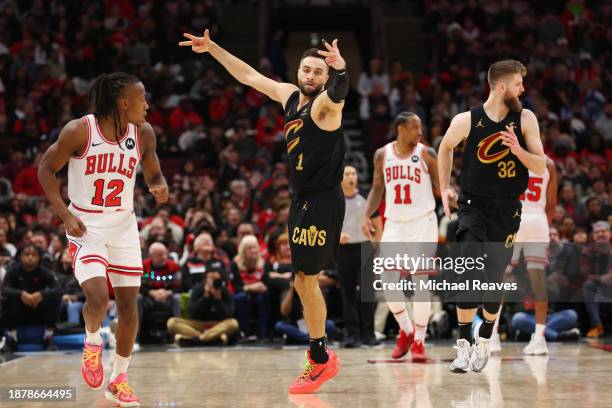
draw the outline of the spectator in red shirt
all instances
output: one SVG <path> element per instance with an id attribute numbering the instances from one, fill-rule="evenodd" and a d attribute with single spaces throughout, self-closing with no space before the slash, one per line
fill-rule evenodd
<path id="1" fill-rule="evenodd" d="M 268 103 L 265 107 L 265 115 L 259 118 L 256 124 L 256 141 L 258 145 L 274 149 L 274 144 L 276 144 L 280 141 L 284 142 L 284 122 L 283 117 L 280 113 L 277 104 Z"/>
<path id="2" fill-rule="evenodd" d="M 38 180 L 37 174 L 39 161 L 40 163 L 41 154 L 37 154 L 32 165 L 21 169 L 17 176 L 13 185 L 13 191 L 18 194 L 22 193 L 28 196 L 33 196 L 37 197 L 44 196 L 44 191 Z"/>
<path id="3" fill-rule="evenodd" d="M 179 265 L 168 257 L 168 250 L 164 244 L 155 241 L 149 248 L 150 258 L 143 261 L 143 274 L 140 291 L 139 308 L 141 327 L 141 332 L 147 336 L 158 339 L 168 336 L 166 325 L 167 320 L 171 317 L 180 315 L 180 294 L 181 288 L 180 269 Z"/>
<path id="4" fill-rule="evenodd" d="M 177 136 L 186 129 L 188 123 L 196 125 L 200 125 L 204 123 L 203 119 L 193 108 L 191 101 L 188 99 L 183 99 L 179 104 L 172 112 L 169 117 L 170 132 L 175 136 Z"/>

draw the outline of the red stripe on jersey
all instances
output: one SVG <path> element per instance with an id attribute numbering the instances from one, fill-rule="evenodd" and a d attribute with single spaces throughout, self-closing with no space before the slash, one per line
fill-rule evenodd
<path id="1" fill-rule="evenodd" d="M 87 213 L 103 213 L 103 210 L 94 210 L 84 209 L 79 207 L 73 203 L 71 203 L 72 207 L 79 211 Z"/>
<path id="2" fill-rule="evenodd" d="M 135 125 L 134 124 L 135 130 L 135 141 L 138 158 L 140 161 L 141 159 L 141 155 L 139 146 L 140 138 L 140 130 L 139 126 Z"/>
<path id="3" fill-rule="evenodd" d="M 107 272 L 112 273 L 129 276 L 140 276 L 144 273 L 140 272 L 128 272 L 122 271 L 115 269 L 107 268 Z"/>
<path id="4" fill-rule="evenodd" d="M 78 156 L 72 156 L 76 159 L 81 159 L 85 157 L 88 151 L 91 144 L 92 137 L 91 136 L 91 128 L 87 116 L 84 116 L 83 118 L 86 124 L 88 133 L 87 142 L 86 146 L 83 152 Z"/>
<path id="5" fill-rule="evenodd" d="M 94 259 L 99 259 L 103 261 L 107 264 L 108 264 L 108 261 L 103 256 L 95 254 L 90 254 L 86 255 L 84 255 L 78 259 L 81 260 L 85 260 Z"/>
<path id="6" fill-rule="evenodd" d="M 107 264 L 103 261 L 99 259 L 87 259 L 89 260 L 84 260 L 80 261 L 84 264 L 97 263 L 99 263 L 105 267 L 107 267 Z"/>
<path id="7" fill-rule="evenodd" d="M 133 270 L 137 271 L 138 270 L 142 271 L 143 269 L 143 267 L 142 266 L 138 267 L 126 266 L 113 264 L 109 264 L 109 267 L 112 268 L 128 270 Z"/>
<path id="8" fill-rule="evenodd" d="M 105 137 L 99 124 L 98 120 L 94 118 L 94 120 L 99 133 L 102 139 L 106 142 L 113 145 L 118 145 L 117 141 L 111 141 Z M 122 138 L 120 139 L 119 143 L 123 142 L 127 137 L 129 132 L 129 123 L 126 129 L 126 131 Z"/>

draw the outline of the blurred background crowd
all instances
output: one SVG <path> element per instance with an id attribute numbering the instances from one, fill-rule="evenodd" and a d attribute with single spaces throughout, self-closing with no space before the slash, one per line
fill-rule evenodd
<path id="1" fill-rule="evenodd" d="M 35 176 L 40 156 L 57 138 L 63 124 L 88 112 L 87 92 L 94 78 L 101 73 L 124 71 L 136 74 L 146 86 L 149 105 L 148 119 L 157 134 L 157 149 L 170 189 L 169 203 L 156 206 L 140 175 L 133 201 L 140 225 L 144 270 L 140 303 L 140 342 L 172 342 L 182 345 L 247 341 L 270 342 L 274 337 L 297 342 L 307 341 L 298 299 L 292 287 L 287 219 L 290 202 L 281 106 L 228 77 L 219 64 L 176 46 L 183 32 L 198 32 L 208 26 L 214 39 L 224 45 L 225 10 L 237 2 L 122 0 L 89 1 L 0 0 L 0 285 L 2 296 L 1 325 L 11 336 L 20 325 L 45 325 L 48 334 L 80 325 L 83 296 L 74 277 L 62 223 L 51 209 Z M 418 13 L 425 54 L 397 57 L 370 47 L 362 55 L 362 70 L 355 77 L 345 115 L 356 117 L 366 163 L 358 167 L 360 186 L 368 192 L 372 151 L 389 141 L 389 124 L 398 111 L 415 111 L 424 122 L 423 142 L 437 147 L 454 115 L 480 103 L 487 96 L 486 69 L 491 62 L 509 56 L 528 65 L 523 106 L 534 111 L 539 121 L 545 151 L 557 166 L 559 199 L 551 229 L 551 260 L 547 272 L 551 281 L 576 288 L 593 279 L 606 290 L 612 288 L 610 250 L 590 249 L 598 243 L 609 243 L 612 220 L 612 104 L 611 81 L 612 3 L 601 1 L 574 0 L 547 2 L 518 0 L 513 2 L 424 0 L 410 6 Z M 255 66 L 270 79 L 295 81 L 283 57 L 288 33 L 279 30 L 265 42 Z M 338 272 L 326 270 L 320 281 L 328 300 L 328 331 L 342 337 L 343 315 Z M 606 307 L 593 309 L 583 300 L 565 306 L 576 311 L 578 327 L 591 336 L 603 336 L 610 313 Z M 379 340 L 396 332 L 380 304 L 375 329 Z M 442 332 L 452 333 L 452 305 L 441 304 L 451 321 Z M 509 319 L 502 327 L 510 338 L 516 336 Z M 411 69 L 408 59 L 424 60 L 422 69 Z M 461 151 L 457 151 L 453 178 L 456 185 Z M 440 241 L 447 239 L 441 211 Z M 59 174 L 66 200 L 66 172 Z M 110 305 L 108 323 L 113 327 L 114 311 Z M 291 6 L 303 6 L 308 1 L 293 1 Z M 514 308 L 529 309 L 528 302 Z M 597 258 L 597 267 L 588 261 Z"/>

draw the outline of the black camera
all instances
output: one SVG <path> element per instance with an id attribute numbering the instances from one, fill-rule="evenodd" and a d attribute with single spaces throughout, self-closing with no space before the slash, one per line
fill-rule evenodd
<path id="1" fill-rule="evenodd" d="M 216 289 L 220 289 L 224 287 L 225 285 L 225 281 L 222 279 L 216 279 L 214 280 L 213 281 L 213 287 Z"/>

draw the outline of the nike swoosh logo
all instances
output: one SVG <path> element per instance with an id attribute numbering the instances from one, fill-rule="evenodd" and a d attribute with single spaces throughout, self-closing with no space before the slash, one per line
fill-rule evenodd
<path id="1" fill-rule="evenodd" d="M 328 367 L 326 367 L 322 369 L 318 374 L 314 376 L 312 375 L 310 376 L 310 380 L 314 382 L 315 381 L 316 381 L 327 368 Z"/>
<path id="2" fill-rule="evenodd" d="M 94 147 L 98 146 L 104 143 L 102 142 L 98 143 L 92 143 L 92 145 L 90 146 Z"/>

